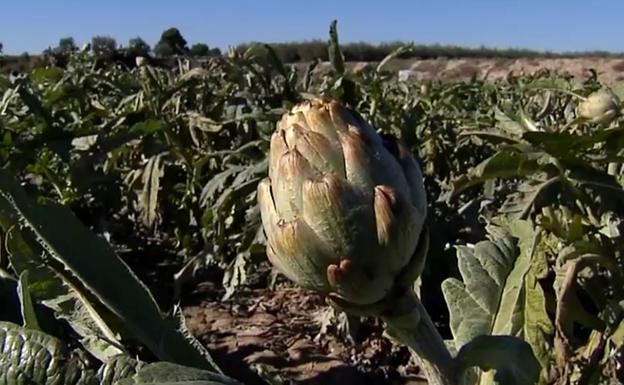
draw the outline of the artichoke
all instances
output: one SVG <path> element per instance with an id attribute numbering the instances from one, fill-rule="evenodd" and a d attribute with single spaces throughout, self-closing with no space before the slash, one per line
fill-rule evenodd
<path id="1" fill-rule="evenodd" d="M 136 56 L 135 59 L 135 63 L 137 67 L 144 67 L 146 64 L 147 66 L 147 58 L 143 56 Z"/>
<path id="2" fill-rule="evenodd" d="M 367 305 L 383 300 L 407 273 L 414 281 L 421 272 L 424 261 L 424 253 L 415 253 L 424 225 L 427 204 L 422 174 L 418 164 L 408 150 L 393 137 L 379 135 L 374 128 L 356 113 L 329 99 L 316 98 L 299 103 L 283 116 L 271 138 L 269 174 L 258 186 L 257 196 L 260 207 L 263 227 L 267 238 L 267 256 L 274 267 L 288 278 L 303 287 L 334 296 L 354 305 Z"/>
<path id="3" fill-rule="evenodd" d="M 593 123 L 608 125 L 620 115 L 620 99 L 609 89 L 604 88 L 591 94 L 578 104 L 577 111 L 578 117 Z"/>

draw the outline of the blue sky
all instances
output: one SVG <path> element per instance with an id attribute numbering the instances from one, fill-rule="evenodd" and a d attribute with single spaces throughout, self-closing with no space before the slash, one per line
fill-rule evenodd
<path id="1" fill-rule="evenodd" d="M 320 38 L 326 40 L 329 22 L 337 18 L 341 41 L 367 41 L 374 42 L 398 40 L 471 46 L 516 47 L 561 51 L 580 50 L 597 50 L 624 51 L 624 0 L 460 0 L 400 1 L 396 0 L 368 1 L 314 0 L 310 1 L 284 0 L 174 1 L 148 0 L 54 0 L 2 0 L 0 11 L 0 38 L 6 53 L 39 52 L 49 46 L 55 46 L 61 37 L 72 35 L 80 46 L 95 35 L 110 35 L 123 44 L 133 37 L 140 36 L 153 46 L 164 28 L 177 26 L 189 43 L 202 42 L 222 48 L 242 42 L 256 41 L 273 42 Z"/>

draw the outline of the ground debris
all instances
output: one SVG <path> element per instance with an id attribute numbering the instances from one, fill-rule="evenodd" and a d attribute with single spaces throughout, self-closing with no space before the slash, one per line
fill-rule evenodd
<path id="1" fill-rule="evenodd" d="M 409 362 L 409 353 L 406 348 L 396 346 L 382 336 L 381 326 L 376 324 L 371 325 L 371 335 L 360 344 L 353 344 L 338 332 L 326 327 L 321 334 L 322 320 L 318 315 L 326 311 L 327 305 L 321 296 L 298 288 L 282 287 L 275 290 L 259 289 L 244 291 L 228 301 L 221 301 L 214 289 L 205 294 L 195 293 L 196 303 L 184 306 L 188 326 L 192 333 L 209 348 L 226 373 L 237 376 L 247 384 L 254 383 L 250 367 L 262 364 L 263 370 L 296 384 L 316 385 L 351 384 L 417 384 L 425 382 L 418 374 L 418 369 Z M 211 284 L 205 288 L 215 289 Z"/>

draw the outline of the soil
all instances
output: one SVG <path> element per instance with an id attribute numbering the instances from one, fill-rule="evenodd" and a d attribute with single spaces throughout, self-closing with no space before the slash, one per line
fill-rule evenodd
<path id="1" fill-rule="evenodd" d="M 578 79 L 586 79 L 590 74 L 590 70 L 595 70 L 600 81 L 611 87 L 624 81 L 624 58 L 590 57 L 581 57 L 577 58 L 556 58 L 552 59 L 540 58 L 520 58 L 516 59 L 496 58 L 472 58 L 450 59 L 443 58 L 433 59 L 415 59 L 395 60 L 389 63 L 386 68 L 393 71 L 408 70 L 412 79 L 438 79 L 447 81 L 468 80 L 474 76 L 479 79 L 498 80 L 506 79 L 509 74 L 517 75 L 534 73 L 538 71 L 548 70 L 561 73 L 567 73 Z M 357 63 L 353 62 L 348 64 L 354 71 L 372 63 Z M 330 63 L 323 63 L 320 68 L 329 68 Z"/>
<path id="2" fill-rule="evenodd" d="M 273 289 L 256 289 L 238 292 L 231 301 L 222 301 L 218 283 L 204 282 L 195 289 L 184 307 L 184 312 L 188 328 L 209 350 L 225 373 L 242 381 L 247 385 L 265 384 L 258 375 L 258 371 L 270 377 L 278 375 L 283 384 L 329 385 L 359 384 L 363 385 L 382 384 L 426 384 L 425 379 L 420 375 L 418 367 L 411 361 L 408 349 L 396 345 L 382 335 L 382 327 L 369 319 L 365 324 L 367 338 L 358 343 L 353 342 L 333 325 L 327 325 L 327 320 L 338 318 L 330 316 L 331 309 L 320 296 L 294 287 L 284 286 Z"/>

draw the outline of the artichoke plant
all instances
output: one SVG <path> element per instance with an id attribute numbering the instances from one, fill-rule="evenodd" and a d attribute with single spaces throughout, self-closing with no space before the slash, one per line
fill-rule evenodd
<path id="1" fill-rule="evenodd" d="M 388 326 L 389 334 L 413 348 L 420 357 L 432 383 L 451 383 L 450 358 L 441 338 L 410 287 L 423 269 L 428 238 L 424 227 L 427 203 L 421 170 L 410 152 L 393 137 L 379 135 L 374 128 L 356 113 L 329 99 L 317 98 L 300 103 L 283 116 L 271 138 L 269 176 L 258 185 L 258 198 L 267 244 L 267 256 L 276 269 L 301 286 L 327 295 L 331 302 L 349 313 L 380 316 Z"/>

